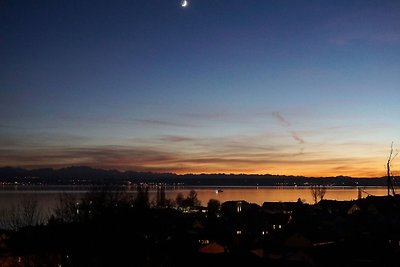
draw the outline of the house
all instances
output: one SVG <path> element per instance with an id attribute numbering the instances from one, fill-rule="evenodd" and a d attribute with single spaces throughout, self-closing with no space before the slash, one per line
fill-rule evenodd
<path id="1" fill-rule="evenodd" d="M 225 247 L 220 244 L 216 242 L 211 242 L 211 243 L 201 246 L 198 250 L 199 253 L 210 254 L 220 254 L 225 253 Z"/>

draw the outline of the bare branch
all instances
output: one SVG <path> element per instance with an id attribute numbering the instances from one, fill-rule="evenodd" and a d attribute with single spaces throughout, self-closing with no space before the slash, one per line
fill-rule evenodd
<path id="1" fill-rule="evenodd" d="M 391 164 L 393 160 L 398 154 L 397 150 L 396 153 L 393 157 L 393 143 L 392 141 L 390 151 L 386 166 L 387 172 L 387 184 L 388 196 L 390 195 L 390 191 L 392 191 L 393 196 L 395 195 L 395 191 L 392 180 Z"/>
<path id="2" fill-rule="evenodd" d="M 314 185 L 310 187 L 312 197 L 315 204 L 322 200 L 324 197 L 326 192 L 326 188 L 327 187 L 318 185 Z"/>

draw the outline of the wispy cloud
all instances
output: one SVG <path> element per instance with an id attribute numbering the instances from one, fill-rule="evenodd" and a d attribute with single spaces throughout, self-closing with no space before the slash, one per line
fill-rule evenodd
<path id="1" fill-rule="evenodd" d="M 272 116 L 276 118 L 281 124 L 281 125 L 286 126 L 290 126 L 291 124 L 290 122 L 286 120 L 284 116 L 279 113 L 281 112 L 272 112 Z"/>
<path id="2" fill-rule="evenodd" d="M 167 162 L 171 161 L 176 162 L 176 154 L 150 148 L 120 146 L 97 146 L 95 147 L 87 147 L 67 148 L 63 147 L 53 148 L 29 149 L 24 151 L 12 149 L 0 149 L 0 165 L 13 165 L 31 167 L 42 167 L 46 166 L 53 167 L 76 165 L 85 165 L 97 167 L 109 167 L 121 169 L 133 169 L 142 167 L 146 168 L 148 164 L 150 171 L 153 164 L 161 166 Z"/>
<path id="3" fill-rule="evenodd" d="M 346 45 L 351 43 L 360 41 L 367 42 L 376 43 L 389 44 L 393 43 L 395 44 L 400 43 L 400 33 L 394 32 L 390 32 L 392 33 L 367 33 L 361 34 L 363 33 L 345 34 L 340 34 L 337 36 L 333 37 L 328 41 L 331 43 L 342 46 L 342 45 Z"/>
<path id="4" fill-rule="evenodd" d="M 162 172 L 193 173 L 263 173 L 317 176 L 341 175 L 370 176 L 379 175 L 379 167 L 383 164 L 373 156 L 368 157 L 364 155 L 357 156 L 345 155 L 339 155 L 332 153 L 328 150 L 321 152 L 320 148 L 314 152 L 307 152 L 295 153 L 295 149 L 290 146 L 276 148 L 272 147 L 250 147 L 246 150 L 245 146 L 238 146 L 236 141 L 219 142 L 210 140 L 210 145 L 215 149 L 184 149 L 191 146 L 189 139 L 180 150 L 169 150 L 165 147 L 151 146 L 100 146 L 68 148 L 64 147 L 59 147 L 16 149 L 0 149 L 0 166 L 10 165 L 31 168 L 50 167 L 57 168 L 75 165 L 85 165 L 95 167 L 111 169 Z M 176 139 L 179 144 L 179 138 L 172 137 L 172 141 Z M 250 139 L 246 139 L 242 142 L 246 142 Z"/>
<path id="5" fill-rule="evenodd" d="M 0 123 L 0 128 L 4 129 L 8 129 L 6 130 L 10 129 L 13 130 L 18 129 L 16 130 L 21 130 L 25 129 L 24 127 L 12 125 Z"/>
<path id="6" fill-rule="evenodd" d="M 234 116 L 234 114 L 230 114 L 222 112 L 204 112 L 200 113 L 189 113 L 181 114 L 184 116 L 193 118 L 204 119 L 208 119 L 206 120 L 213 119 L 225 119 Z"/>
<path id="7" fill-rule="evenodd" d="M 93 138 L 77 135 L 68 134 L 64 134 L 58 133 L 58 134 L 43 132 L 34 132 L 30 133 L 21 133 L 10 135 L 12 134 L 0 134 L 0 148 L 30 149 L 31 148 L 56 147 L 64 146 L 68 145 L 72 145 L 76 146 L 81 144 L 90 142 Z"/>
<path id="8" fill-rule="evenodd" d="M 291 128 L 292 124 L 279 112 L 273 112 L 272 115 L 274 117 L 278 120 L 281 125 L 286 127 L 287 128 Z M 288 131 L 288 132 L 293 139 L 299 143 L 297 144 L 305 144 L 305 143 L 304 139 L 300 136 L 298 132 L 294 131 Z"/>
<path id="9" fill-rule="evenodd" d="M 166 135 L 161 137 L 160 138 L 161 141 L 165 141 L 177 143 L 189 141 L 194 141 L 195 139 L 189 137 L 179 136 L 170 135 Z"/>
<path id="10" fill-rule="evenodd" d="M 149 119 L 134 119 L 134 121 L 138 122 L 145 125 L 163 126 L 176 127 L 198 127 L 198 125 L 191 124 L 187 123 L 181 123 L 170 121 L 165 120 Z"/>
<path id="11" fill-rule="evenodd" d="M 291 135 L 293 139 L 299 143 L 299 144 L 303 144 L 305 143 L 304 139 L 299 136 L 298 133 L 294 132 L 290 132 Z"/>

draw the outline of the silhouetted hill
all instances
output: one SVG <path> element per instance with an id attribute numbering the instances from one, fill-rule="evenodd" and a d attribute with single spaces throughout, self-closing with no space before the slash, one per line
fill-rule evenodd
<path id="1" fill-rule="evenodd" d="M 268 174 L 263 175 L 247 174 L 188 174 L 180 175 L 172 173 L 162 173 L 140 172 L 97 169 L 85 166 L 75 166 L 59 169 L 46 168 L 29 170 L 21 168 L 6 167 L 0 168 L 0 181 L 10 183 L 28 183 L 32 184 L 36 183 L 55 184 L 115 184 L 138 183 L 142 182 L 153 183 L 180 184 L 196 186 L 278 186 L 311 185 L 315 184 L 335 186 L 382 186 L 386 185 L 386 180 L 384 177 L 378 178 L 355 178 L 343 176 L 331 177 L 315 177 L 293 176 L 274 175 Z"/>

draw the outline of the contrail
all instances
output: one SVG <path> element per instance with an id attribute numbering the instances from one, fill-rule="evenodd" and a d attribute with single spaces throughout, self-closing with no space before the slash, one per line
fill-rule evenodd
<path id="1" fill-rule="evenodd" d="M 281 112 L 272 112 L 272 116 L 276 118 L 283 126 L 288 126 L 292 125 L 279 113 Z"/>

